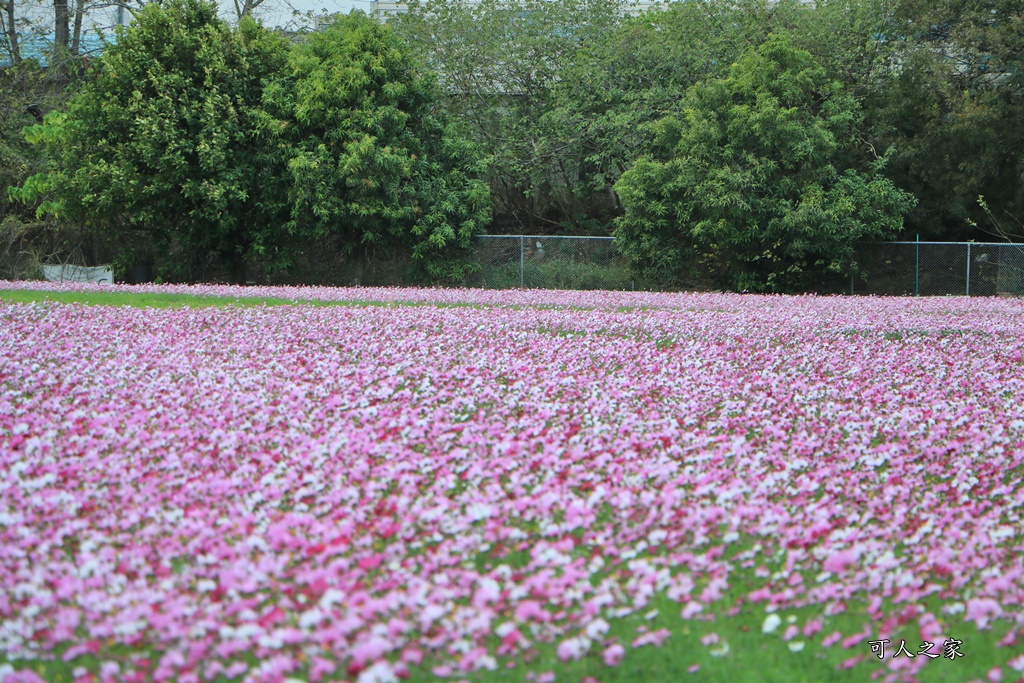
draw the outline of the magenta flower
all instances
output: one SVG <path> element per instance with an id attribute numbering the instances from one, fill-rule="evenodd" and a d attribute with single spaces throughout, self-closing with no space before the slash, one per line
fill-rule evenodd
<path id="1" fill-rule="evenodd" d="M 602 659 L 607 666 L 617 666 L 622 662 L 626 652 L 624 647 L 618 643 L 613 643 L 604 649 L 602 653 Z"/>

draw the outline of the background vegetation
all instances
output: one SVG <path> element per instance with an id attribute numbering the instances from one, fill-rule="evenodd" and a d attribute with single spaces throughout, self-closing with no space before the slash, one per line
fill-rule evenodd
<path id="1" fill-rule="evenodd" d="M 14 54 L 8 33 L 0 113 L 0 182 L 11 189 L 0 197 L 6 275 L 24 266 L 26 252 L 87 262 L 120 258 L 122 276 L 160 274 L 166 279 L 273 278 L 306 281 L 328 254 L 351 264 L 345 276 L 361 281 L 365 264 L 386 256 L 406 280 L 461 281 L 472 270 L 462 258 L 474 233 L 616 235 L 638 278 L 668 286 L 697 282 L 726 288 L 791 291 L 840 277 L 853 242 L 861 239 L 1024 240 L 1023 96 L 1019 49 L 1024 33 L 1024 8 L 1012 0 L 822 0 L 812 6 L 792 0 L 679 0 L 642 13 L 623 0 L 483 0 L 474 4 L 413 0 L 408 11 L 380 23 L 355 15 L 289 41 L 245 18 L 230 26 L 199 2 L 172 1 L 141 11 L 103 58 L 53 71 Z M 154 65 L 164 70 L 147 84 L 132 80 Z"/>

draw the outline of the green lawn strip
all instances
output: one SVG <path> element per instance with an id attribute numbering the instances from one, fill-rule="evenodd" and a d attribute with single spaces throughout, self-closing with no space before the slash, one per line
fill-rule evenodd
<path id="1" fill-rule="evenodd" d="M 440 308 L 455 308 L 459 307 L 480 308 L 487 304 L 465 303 L 447 303 L 408 301 L 381 301 L 357 299 L 347 300 L 291 299 L 280 297 L 242 297 L 169 293 L 150 293 L 115 291 L 108 292 L 90 291 L 4 290 L 0 290 L 0 302 L 15 303 L 67 303 L 87 305 L 161 309 L 166 308 L 202 308 L 231 306 L 240 307 L 298 305 L 319 306 L 369 307 L 424 306 Z"/>

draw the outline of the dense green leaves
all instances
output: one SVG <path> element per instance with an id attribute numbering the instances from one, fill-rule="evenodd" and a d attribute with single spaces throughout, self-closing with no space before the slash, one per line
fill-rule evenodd
<path id="1" fill-rule="evenodd" d="M 640 160 L 616 185 L 626 210 L 615 231 L 621 245 L 639 271 L 650 278 L 683 280 L 698 262 L 706 264 L 720 284 L 739 289 L 785 291 L 802 288 L 824 274 L 846 272 L 856 240 L 892 237 L 900 230 L 903 215 L 913 204 L 913 198 L 880 175 L 881 161 L 866 168 L 844 167 L 848 148 L 855 143 L 860 114 L 855 100 L 817 64 L 808 52 L 794 48 L 783 33 L 742 57 L 727 77 L 698 84 L 688 89 L 681 114 L 667 117 L 656 125 L 658 155 Z"/>
<path id="2" fill-rule="evenodd" d="M 93 246 L 74 226 L 64 226 L 36 218 L 36 209 L 46 198 L 30 192 L 25 195 L 26 202 L 8 195 L 8 188 L 17 188 L 46 168 L 46 158 L 24 137 L 23 128 L 36 124 L 46 112 L 65 105 L 77 84 L 73 82 L 69 84 L 51 70 L 42 69 L 35 59 L 27 59 L 0 70 L 0 278 L 13 279 L 39 275 L 38 261 L 42 259 L 70 259 Z"/>
<path id="3" fill-rule="evenodd" d="M 428 0 L 410 3 L 410 12 L 393 18 L 394 27 L 438 73 L 444 93 L 443 104 L 451 115 L 469 124 L 468 133 L 486 156 L 495 209 L 495 219 L 504 230 L 600 232 L 602 226 L 585 221 L 594 197 L 580 189 L 586 180 L 585 152 L 572 134 L 565 135 L 561 123 L 550 118 L 556 106 L 556 90 L 579 51 L 591 45 L 600 45 L 621 20 L 628 3 L 619 0 L 485 0 L 475 3 Z"/>
<path id="4" fill-rule="evenodd" d="M 1017 0 L 942 0 L 938 2 L 902 0 L 895 15 L 890 33 L 899 42 L 902 68 L 895 71 L 869 114 L 878 143 L 899 148 L 889 171 L 922 200 L 910 219 L 913 229 L 925 236 L 941 239 L 1024 239 L 1024 82 L 1021 47 L 1024 42 L 1024 7 Z M 977 200 L 983 194 L 993 212 L 987 213 Z"/>
<path id="5" fill-rule="evenodd" d="M 51 115 L 45 124 L 29 130 L 28 137 L 46 144 L 54 169 L 34 185 L 54 199 L 43 207 L 119 239 L 125 258 L 159 257 L 163 267 L 201 269 L 213 257 L 234 263 L 236 279 L 244 277 L 240 265 L 275 242 L 274 223 L 281 221 L 280 182 L 283 161 L 272 144 L 272 136 L 258 124 L 265 118 L 260 107 L 264 83 L 286 67 L 287 43 L 245 18 L 234 32 L 216 16 L 216 6 L 196 0 L 180 0 L 161 7 L 150 4 L 105 52 L 101 64 L 65 113 Z"/>
<path id="6" fill-rule="evenodd" d="M 246 263 L 257 258 L 269 268 L 288 266 L 297 238 L 332 238 L 357 255 L 369 244 L 406 247 L 432 277 L 460 277 L 464 266 L 457 254 L 486 223 L 489 209 L 487 189 L 476 177 L 480 170 L 476 150 L 434 110 L 435 88 L 388 29 L 362 15 L 347 16 L 296 48 L 245 17 L 234 30 L 216 17 L 216 6 L 197 0 L 176 0 L 163 7 L 150 5 L 108 51 L 94 77 L 64 112 L 26 131 L 26 139 L 43 144 L 52 156 L 52 171 L 31 178 L 12 194 L 24 200 L 41 200 L 40 208 L 118 238 L 125 259 L 155 258 L 164 268 L 185 277 L 201 277 L 210 262 L 230 263 L 235 279 L 244 280 Z"/>
<path id="7" fill-rule="evenodd" d="M 483 171 L 474 145 L 434 106 L 439 93 L 432 77 L 425 75 L 390 29 L 358 12 L 342 18 L 292 51 L 288 78 L 268 90 L 267 105 L 285 122 L 281 139 L 287 147 L 290 209 L 289 233 L 310 237 L 333 236 L 357 258 L 368 245 L 408 246 L 414 259 L 434 277 L 460 278 L 466 265 L 457 259 L 458 250 L 468 248 L 472 235 L 482 232 L 489 218 L 489 198 L 486 186 L 476 177 Z"/>
<path id="8" fill-rule="evenodd" d="M 762 1 L 723 2 L 719 0 L 700 0 L 671 3 L 661 10 L 626 15 L 617 24 L 581 46 L 566 63 L 554 91 L 554 109 L 545 117 L 548 133 L 584 150 L 586 165 L 582 174 L 586 184 L 577 191 L 606 191 L 633 161 L 650 151 L 652 139 L 647 125 L 677 110 L 685 91 L 694 84 L 726 74 L 736 57 L 762 40 L 766 27 L 774 25 L 788 15 L 788 6 L 778 7 Z"/>

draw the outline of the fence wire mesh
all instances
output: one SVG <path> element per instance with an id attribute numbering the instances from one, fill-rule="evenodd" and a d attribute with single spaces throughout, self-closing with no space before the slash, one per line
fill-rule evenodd
<path id="1" fill-rule="evenodd" d="M 1024 295 L 1024 245 L 963 242 L 889 242 L 859 244 L 850 271 L 850 294 L 912 296 L 970 295 L 975 296 Z M 628 290 L 636 288 L 628 263 L 617 249 L 613 238 L 521 235 L 478 236 L 474 244 L 472 258 L 480 268 L 465 284 L 471 286 L 499 289 L 508 288 L 588 289 Z"/>
<path id="2" fill-rule="evenodd" d="M 891 242 L 858 245 L 851 275 L 851 293 L 858 294 L 941 296 L 951 295 L 993 296 L 998 295 L 1024 295 L 1024 245 L 1014 244 L 982 243 Z"/>
<path id="3" fill-rule="evenodd" d="M 630 290 L 634 287 L 627 261 L 615 247 L 613 237 L 595 237 L 500 235 L 478 237 L 474 243 L 473 259 L 479 266 L 479 270 L 468 280 L 467 285 L 495 289 L 514 288 Z"/>
<path id="4" fill-rule="evenodd" d="M 816 291 L 820 294 L 911 296 L 1024 296 L 1024 244 L 961 242 L 882 242 L 857 244 L 847 275 L 822 274 Z M 491 235 L 475 237 L 468 258 L 475 268 L 461 285 L 495 289 L 523 288 L 583 290 L 598 289 L 611 290 L 658 289 L 658 282 L 636 282 L 625 257 L 618 251 L 614 238 L 583 236 Z M 294 266 L 288 271 L 270 271 L 257 262 L 247 272 L 251 284 L 303 284 L 337 286 L 413 286 L 427 284 L 406 249 L 368 249 L 360 260 L 354 259 L 328 239 L 303 245 Z M 0 243 L 0 279 L 39 278 L 42 274 L 41 263 L 24 248 L 11 241 L 5 252 Z M 172 281 L 230 282 L 230 278 L 224 267 L 188 271 Z M 138 266 L 119 276 L 130 282 L 151 282 L 153 274 Z M 699 290 L 713 288 L 713 283 L 697 281 L 690 288 Z M 68 263 L 86 265 L 82 252 Z"/>

